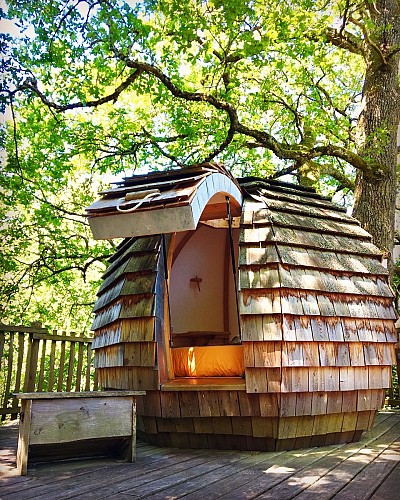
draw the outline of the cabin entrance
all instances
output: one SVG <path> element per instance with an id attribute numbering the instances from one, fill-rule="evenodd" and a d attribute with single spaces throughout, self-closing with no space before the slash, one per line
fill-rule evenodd
<path id="1" fill-rule="evenodd" d="M 216 228 L 201 223 L 198 230 L 177 234 L 170 274 L 170 293 L 171 329 L 173 345 L 177 347 L 192 345 L 222 345 L 230 343 L 239 334 L 234 285 L 230 251 L 229 232 L 228 228 Z M 239 229 L 233 229 L 235 255 L 237 261 Z"/>
<path id="2" fill-rule="evenodd" d="M 169 284 L 171 323 L 172 359 L 175 377 L 242 376 L 243 355 L 239 337 L 238 316 L 233 275 L 229 231 L 225 219 L 211 222 L 200 223 L 196 230 L 177 234 L 172 258 Z M 239 228 L 233 228 L 233 243 L 236 263 L 238 260 L 238 252 Z"/>

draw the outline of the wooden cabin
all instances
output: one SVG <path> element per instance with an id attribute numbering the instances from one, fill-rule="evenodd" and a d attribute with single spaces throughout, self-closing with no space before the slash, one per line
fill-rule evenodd
<path id="1" fill-rule="evenodd" d="M 108 267 L 95 304 L 94 343 L 99 383 L 106 389 L 146 390 L 146 395 L 138 403 L 138 436 L 160 446 L 254 450 L 282 450 L 355 441 L 370 427 L 390 385 L 396 335 L 393 296 L 379 250 L 372 244 L 370 235 L 344 210 L 310 189 L 290 184 L 253 178 L 235 179 L 219 165 L 207 164 L 186 169 L 129 177 L 112 189 L 102 192 L 102 198 L 86 209 L 95 238 L 124 238 Z"/>

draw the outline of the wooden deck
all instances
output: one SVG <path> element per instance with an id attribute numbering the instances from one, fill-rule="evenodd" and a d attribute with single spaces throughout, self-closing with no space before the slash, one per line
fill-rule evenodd
<path id="1" fill-rule="evenodd" d="M 400 412 L 380 412 L 376 424 L 358 443 L 339 445 L 286 452 L 252 452 L 162 449 L 139 441 L 137 462 L 133 464 L 107 459 L 72 461 L 30 466 L 27 477 L 16 476 L 15 461 L 18 426 L 14 423 L 0 427 L 0 498 L 15 500 L 33 498 L 50 499 L 85 498 L 136 498 L 169 499 L 182 498 L 211 500 L 218 498 L 231 500 L 256 498 L 282 500 L 295 498 L 299 500 L 350 499 L 364 500 L 369 499 L 380 500 L 397 498 L 400 490 Z"/>

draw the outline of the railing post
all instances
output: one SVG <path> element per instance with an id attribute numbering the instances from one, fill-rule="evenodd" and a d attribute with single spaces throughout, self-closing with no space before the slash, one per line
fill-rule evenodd
<path id="1" fill-rule="evenodd" d="M 18 355 L 17 368 L 15 377 L 14 392 L 20 392 L 21 382 L 23 370 L 23 365 L 25 342 L 25 336 L 24 332 L 18 332 Z M 19 410 L 18 406 L 18 402 L 15 398 L 12 403 L 12 411 L 11 418 L 16 419 Z"/>
<path id="2" fill-rule="evenodd" d="M 57 387 L 57 391 L 60 392 L 63 390 L 62 387 L 64 379 L 64 375 L 65 357 L 65 351 L 66 343 L 64 339 L 62 342 L 61 340 L 61 347 L 60 358 L 58 376 Z M 63 332 L 64 336 L 65 332 Z"/>
<path id="3" fill-rule="evenodd" d="M 11 385 L 13 369 L 14 357 L 14 332 L 9 332 L 8 360 L 6 361 L 8 362 L 6 382 L 5 386 L 3 403 L 3 407 L 8 407 L 8 401 L 10 397 L 11 393 Z"/>
<path id="4" fill-rule="evenodd" d="M 52 392 L 53 390 L 55 375 L 55 367 L 56 349 L 56 345 L 57 341 L 54 337 L 50 340 L 51 342 L 50 354 L 49 369 L 49 376 L 47 390 L 48 392 Z M 57 331 L 53 329 L 53 336 L 57 335 Z"/>
<path id="5" fill-rule="evenodd" d="M 39 340 L 34 338 L 33 333 L 29 333 L 29 343 L 27 361 L 26 373 L 24 389 L 25 392 L 34 392 L 35 388 L 37 368 L 38 357 L 39 349 Z"/>

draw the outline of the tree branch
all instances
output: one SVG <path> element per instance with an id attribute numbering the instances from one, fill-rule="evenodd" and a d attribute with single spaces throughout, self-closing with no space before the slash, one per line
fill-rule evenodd
<path id="1" fill-rule="evenodd" d="M 144 74 L 151 75 L 161 82 L 174 97 L 190 102 L 207 103 L 217 110 L 225 112 L 228 116 L 230 125 L 227 137 L 206 159 L 209 160 L 214 158 L 227 147 L 232 140 L 235 133 L 241 134 L 254 139 L 262 147 L 270 150 L 280 159 L 299 161 L 310 161 L 321 157 L 328 156 L 339 158 L 347 162 L 368 175 L 379 176 L 384 174 L 383 166 L 377 169 L 377 165 L 371 165 L 360 156 L 347 149 L 329 144 L 318 146 L 303 143 L 290 145 L 280 142 L 266 131 L 253 129 L 239 122 L 238 114 L 236 108 L 229 103 L 217 98 L 211 94 L 182 90 L 165 74 L 157 67 L 148 63 L 130 59 L 124 54 L 115 50 L 115 55 L 128 67 L 134 70 L 128 78 L 111 94 L 95 101 L 82 102 L 65 105 L 60 105 L 50 101 L 38 90 L 36 82 L 29 81 L 24 85 L 36 93 L 46 105 L 58 111 L 63 111 L 80 107 L 94 107 L 115 99 L 133 82 L 140 76 Z M 162 154 L 174 161 L 177 159 L 161 150 Z M 159 147 L 155 141 L 154 146 Z"/>
<path id="2" fill-rule="evenodd" d="M 392 50 L 393 51 L 388 52 L 386 59 L 388 61 L 394 56 L 400 52 L 400 47 L 398 47 Z"/>
<path id="3" fill-rule="evenodd" d="M 298 170 L 298 168 L 300 168 L 302 164 L 302 162 L 295 162 L 294 164 L 289 167 L 280 170 L 276 172 L 269 177 L 271 179 L 276 179 L 283 176 L 292 174 Z"/>
<path id="4" fill-rule="evenodd" d="M 357 21 L 355 18 L 351 17 L 350 19 L 353 24 L 361 29 L 362 32 L 368 45 L 374 49 L 374 50 L 378 55 L 381 60 L 382 64 L 387 67 L 388 62 L 384 54 L 377 44 L 372 41 L 366 29 L 365 25 L 361 22 Z"/>
<path id="5" fill-rule="evenodd" d="M 80 108 L 91 107 L 97 107 L 108 102 L 117 100 L 120 94 L 130 86 L 141 74 L 142 70 L 138 69 L 129 75 L 127 79 L 116 88 L 112 93 L 97 100 L 82 102 L 82 101 L 65 105 L 61 105 L 49 100 L 45 94 L 39 90 L 36 79 L 32 78 L 25 79 L 27 80 L 15 90 L 14 89 L 13 94 L 19 91 L 27 89 L 33 91 L 35 95 L 37 95 L 46 106 L 59 112 Z"/>
<path id="6" fill-rule="evenodd" d="M 227 112 L 233 124 L 236 124 L 238 120 L 236 110 L 233 106 L 226 102 L 219 100 L 210 94 L 206 94 L 202 93 L 185 91 L 177 87 L 168 76 L 155 66 L 144 62 L 135 61 L 130 59 L 121 53 L 117 53 L 120 59 L 125 62 L 126 66 L 142 73 L 146 73 L 154 76 L 168 89 L 173 96 L 191 102 L 206 102 L 212 105 L 216 109 Z"/>
<path id="7" fill-rule="evenodd" d="M 38 189 L 42 192 L 43 198 L 34 193 L 30 193 L 32 197 L 40 202 L 45 204 L 49 206 L 54 210 L 73 217 L 77 217 L 80 219 L 68 219 L 82 224 L 88 226 L 88 224 L 85 220 L 85 215 L 79 213 L 70 211 L 58 205 L 54 205 L 53 203 L 49 202 L 43 192 L 42 188 L 35 185 Z M 33 183 L 33 181 L 23 176 L 22 173 L 17 173 L 18 177 L 23 181 L 27 183 Z M 21 167 L 20 168 L 22 171 Z"/>
<path id="8" fill-rule="evenodd" d="M 16 115 L 15 114 L 13 96 L 11 95 L 9 96 L 10 100 L 10 108 L 12 117 L 13 127 L 13 138 L 14 146 L 15 160 L 19 170 L 22 172 L 22 169 L 20 165 L 19 154 L 18 146 L 17 127 Z"/>
<path id="9" fill-rule="evenodd" d="M 350 191 L 354 191 L 355 187 L 355 183 L 354 181 L 350 179 L 333 165 L 331 164 L 327 164 L 329 165 L 323 165 L 322 168 L 322 172 L 332 177 L 339 182 L 342 187 L 345 188 L 349 189 Z M 321 171 L 321 165 L 318 165 L 318 166 Z"/>
<path id="10" fill-rule="evenodd" d="M 143 130 L 145 134 L 148 138 L 149 140 L 149 144 L 151 144 L 158 149 L 161 153 L 161 154 L 175 163 L 180 167 L 184 166 L 176 157 L 168 153 L 158 144 L 158 140 L 152 137 L 152 136 L 143 126 Z M 173 141 L 169 141 L 167 142 L 171 142 Z M 165 142 L 167 141 L 162 141 Z"/>
<path id="11" fill-rule="evenodd" d="M 206 163 L 210 162 L 219 154 L 226 149 L 226 148 L 232 141 L 234 137 L 235 132 L 234 128 L 231 123 L 231 125 L 229 129 L 225 140 L 211 153 L 204 159 L 203 158 L 202 163 Z"/>
<path id="12" fill-rule="evenodd" d="M 315 170 L 320 172 L 324 175 L 328 175 L 336 180 L 341 184 L 342 188 L 346 188 L 350 190 L 350 191 L 354 191 L 355 185 L 354 181 L 350 179 L 333 164 L 318 164 L 312 160 L 310 161 L 297 161 L 291 166 L 276 172 L 269 179 L 276 179 L 283 176 L 293 174 L 306 165 L 310 170 Z"/>
<path id="13" fill-rule="evenodd" d="M 337 47 L 358 55 L 364 55 L 364 49 L 363 44 L 361 39 L 354 35 L 342 29 L 338 30 L 332 28 L 328 28 L 326 32 L 326 38 L 328 42 Z"/>
<path id="14" fill-rule="evenodd" d="M 290 104 L 286 102 L 283 98 L 278 96 L 271 92 L 271 95 L 276 98 L 275 99 L 271 99 L 265 100 L 265 102 L 270 103 L 275 103 L 281 105 L 291 113 L 293 114 L 296 127 L 300 137 L 303 138 L 303 133 L 301 127 L 301 122 L 302 118 L 301 113 L 298 112 L 298 109 L 293 108 Z M 298 101 L 302 95 L 301 93 L 298 97 Z"/>
<path id="15" fill-rule="evenodd" d="M 283 159 L 300 160 L 298 159 L 311 160 L 324 156 L 333 156 L 344 160 L 367 174 L 378 176 L 384 174 L 383 170 L 376 169 L 376 165 L 371 165 L 360 156 L 347 149 L 342 148 L 330 144 L 308 148 L 302 145 L 291 145 L 287 146 L 279 142 L 271 135 L 264 131 L 252 129 L 240 123 L 238 118 L 237 111 L 231 104 L 219 100 L 211 95 L 202 93 L 183 91 L 176 86 L 169 77 L 156 67 L 142 62 L 131 60 L 122 54 L 119 54 L 127 66 L 155 76 L 171 93 L 175 97 L 193 102 L 205 102 L 210 104 L 216 109 L 226 112 L 228 115 L 231 123 L 230 128 L 236 132 L 253 138 L 265 148 L 269 149 L 279 158 Z"/>

